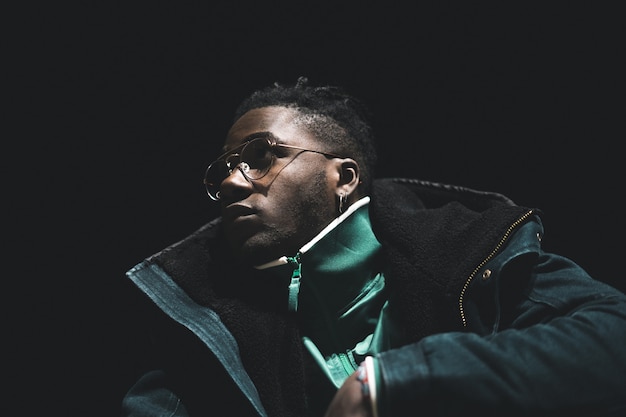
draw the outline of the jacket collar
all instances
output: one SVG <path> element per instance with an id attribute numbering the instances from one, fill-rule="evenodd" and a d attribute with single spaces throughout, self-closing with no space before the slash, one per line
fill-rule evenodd
<path id="1" fill-rule="evenodd" d="M 336 218 L 330 223 L 317 235 L 306 244 L 299 249 L 298 254 L 303 254 L 307 252 L 328 234 L 334 230 L 361 207 L 368 205 L 371 197 L 366 196 L 352 204 L 346 211 Z M 283 256 L 277 259 L 261 265 L 255 266 L 256 269 L 264 269 L 281 265 L 285 265 L 289 263 L 290 256 Z"/>

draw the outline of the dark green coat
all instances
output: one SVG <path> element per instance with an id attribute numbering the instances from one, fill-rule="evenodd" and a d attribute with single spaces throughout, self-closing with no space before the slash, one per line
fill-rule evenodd
<path id="1" fill-rule="evenodd" d="M 573 261 L 541 250 L 542 225 L 539 211 L 519 206 L 500 194 L 408 179 L 383 179 L 375 182 L 369 207 L 373 230 L 382 246 L 389 273 L 388 290 L 408 342 L 403 347 L 378 354 L 377 360 L 382 378 L 380 417 L 414 415 L 594 415 L 620 415 L 626 412 L 626 295 L 591 277 Z M 155 352 L 150 356 L 154 371 L 146 373 L 124 398 L 123 416 L 226 416 L 307 416 L 306 390 L 309 363 L 303 349 L 295 314 L 285 311 L 285 285 L 256 276 L 264 272 L 244 270 L 230 260 L 221 243 L 220 219 L 215 219 L 187 238 L 147 259 L 127 273 L 148 299 L 146 326 L 153 328 Z"/>

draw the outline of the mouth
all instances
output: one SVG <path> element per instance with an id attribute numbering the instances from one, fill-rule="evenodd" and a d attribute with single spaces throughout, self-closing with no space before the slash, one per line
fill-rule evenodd
<path id="1" fill-rule="evenodd" d="M 238 219 L 242 218 L 256 214 L 256 210 L 250 207 L 244 205 L 238 204 L 232 204 L 222 209 L 222 216 L 225 221 L 229 222 L 233 222 Z"/>
<path id="2" fill-rule="evenodd" d="M 263 227 L 261 221 L 257 216 L 257 210 L 247 206 L 239 204 L 231 204 L 222 209 L 222 218 L 226 235 L 232 246 L 238 247 L 242 245 L 249 239 L 261 231 Z"/>

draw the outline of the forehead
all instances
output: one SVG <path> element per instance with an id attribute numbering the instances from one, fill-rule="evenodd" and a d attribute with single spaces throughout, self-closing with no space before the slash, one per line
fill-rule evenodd
<path id="1" fill-rule="evenodd" d="M 279 142 L 299 146 L 309 145 L 313 142 L 316 142 L 316 138 L 310 133 L 302 123 L 297 123 L 298 110 L 284 107 L 273 106 L 254 109 L 246 113 L 237 120 L 232 126 L 228 132 L 225 144 L 225 149 L 231 149 L 239 145 L 249 137 L 262 132 L 270 132 Z"/>

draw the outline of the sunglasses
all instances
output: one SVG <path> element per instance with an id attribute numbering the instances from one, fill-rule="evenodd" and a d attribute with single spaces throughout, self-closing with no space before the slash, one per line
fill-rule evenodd
<path id="1" fill-rule="evenodd" d="M 277 159 L 276 150 L 279 148 L 300 150 L 287 163 L 287 164 L 294 160 L 297 156 L 304 152 L 311 152 L 323 155 L 330 158 L 344 158 L 335 154 L 308 149 L 291 145 L 281 144 L 276 143 L 273 139 L 263 137 L 251 140 L 234 149 L 227 152 L 222 155 L 208 166 L 203 181 L 207 192 L 210 198 L 216 201 L 220 199 L 220 190 L 222 182 L 233 173 L 234 169 L 239 169 L 248 180 L 259 180 L 268 174 Z"/>

